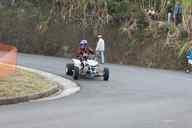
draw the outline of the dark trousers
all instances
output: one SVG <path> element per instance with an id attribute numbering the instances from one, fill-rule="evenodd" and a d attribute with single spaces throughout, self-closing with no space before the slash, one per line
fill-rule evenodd
<path id="1" fill-rule="evenodd" d="M 175 16 L 175 24 L 177 25 L 182 23 L 182 16 L 183 15 L 179 14 Z"/>

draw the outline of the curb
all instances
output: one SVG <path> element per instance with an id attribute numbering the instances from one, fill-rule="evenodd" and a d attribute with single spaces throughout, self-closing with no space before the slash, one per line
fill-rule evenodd
<path id="1" fill-rule="evenodd" d="M 0 105 L 4 105 L 20 103 L 25 102 L 36 100 L 38 99 L 41 100 L 40 98 L 44 98 L 52 95 L 58 92 L 62 89 L 64 91 L 60 94 L 62 94 L 62 96 L 57 96 L 50 98 L 48 98 L 48 100 L 52 100 L 56 99 L 73 94 L 79 91 L 80 89 L 80 87 L 75 83 L 62 77 L 46 72 L 34 69 L 21 66 L 17 66 L 17 68 L 32 72 L 40 75 L 46 78 L 51 81 L 55 82 L 56 83 L 53 87 L 48 90 L 43 92 L 30 95 L 26 96 L 12 97 L 6 97 L 0 98 Z"/>

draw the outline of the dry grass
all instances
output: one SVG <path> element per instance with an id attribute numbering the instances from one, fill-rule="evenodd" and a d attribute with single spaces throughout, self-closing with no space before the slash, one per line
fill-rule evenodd
<path id="1" fill-rule="evenodd" d="M 21 96 L 30 95 L 36 93 L 45 91 L 49 89 L 53 83 L 47 80 L 41 76 L 30 72 L 18 69 L 16 73 L 15 74 L 10 76 L 6 78 L 1 78 L 0 81 L 0 97 L 10 97 Z"/>

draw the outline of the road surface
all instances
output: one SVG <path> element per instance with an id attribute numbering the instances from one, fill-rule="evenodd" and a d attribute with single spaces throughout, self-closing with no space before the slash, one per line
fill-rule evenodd
<path id="1" fill-rule="evenodd" d="M 131 66 L 111 65 L 107 65 L 111 71 L 111 80 L 107 82 L 100 80 L 82 80 L 78 81 L 81 87 L 81 91 L 75 95 L 52 101 L 48 101 L 27 103 L 5 106 L 0 106 L 0 127 L 3 128 L 192 128 L 192 75 L 180 72 L 159 70 L 140 68 Z M 25 66 L 43 70 L 60 75 L 64 75 L 64 68 L 66 63 L 71 60 L 61 58 L 40 56 L 34 55 L 20 54 L 18 60 L 18 64 Z"/>

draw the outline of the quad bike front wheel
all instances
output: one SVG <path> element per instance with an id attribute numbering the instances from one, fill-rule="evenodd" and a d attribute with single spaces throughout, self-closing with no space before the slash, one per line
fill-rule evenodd
<path id="1" fill-rule="evenodd" d="M 78 67 L 74 67 L 73 74 L 73 78 L 74 80 L 78 80 L 79 78 L 79 74 L 80 76 L 79 72 L 79 68 Z"/>
<path id="2" fill-rule="evenodd" d="M 67 64 L 65 68 L 65 71 L 66 75 L 72 76 L 73 74 L 74 65 L 72 64 Z"/>

